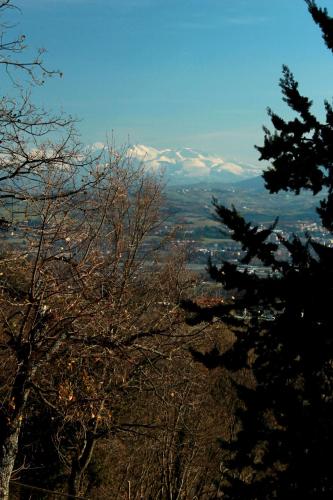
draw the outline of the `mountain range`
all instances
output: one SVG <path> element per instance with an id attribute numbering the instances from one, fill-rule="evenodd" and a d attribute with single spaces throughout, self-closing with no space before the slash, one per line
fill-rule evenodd
<path id="1" fill-rule="evenodd" d="M 208 184 L 225 183 L 234 183 L 257 177 L 261 174 L 261 169 L 254 165 L 233 161 L 229 161 L 215 155 L 211 155 L 196 151 L 190 148 L 183 148 L 179 150 L 167 149 L 159 149 L 139 144 L 129 147 L 128 154 L 131 159 L 138 162 L 143 162 L 147 169 L 157 173 L 162 173 L 168 185 L 192 185 L 202 183 Z"/>

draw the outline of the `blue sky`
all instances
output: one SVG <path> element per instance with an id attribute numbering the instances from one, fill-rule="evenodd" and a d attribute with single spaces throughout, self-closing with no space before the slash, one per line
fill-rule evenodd
<path id="1" fill-rule="evenodd" d="M 261 126 L 268 123 L 265 107 L 270 106 L 282 115 L 287 111 L 281 100 L 278 84 L 282 63 L 288 64 L 301 84 L 301 89 L 315 100 L 316 108 L 321 109 L 323 99 L 332 97 L 333 58 L 323 44 L 319 30 L 313 23 L 303 0 L 16 0 L 22 12 L 12 14 L 21 25 L 15 28 L 26 34 L 30 47 L 45 47 L 48 51 L 46 59 L 50 67 L 61 69 L 64 73 L 64 79 L 53 79 L 35 93 L 35 98 L 49 108 L 61 108 L 81 119 L 79 127 L 84 141 L 90 143 L 103 140 L 113 130 L 117 144 L 126 143 L 128 136 L 131 143 L 142 143 L 159 148 L 190 147 L 229 158 L 257 163 L 258 154 L 252 145 L 262 143 L 263 135 Z M 319 5 L 333 8 L 333 2 L 317 0 Z"/>

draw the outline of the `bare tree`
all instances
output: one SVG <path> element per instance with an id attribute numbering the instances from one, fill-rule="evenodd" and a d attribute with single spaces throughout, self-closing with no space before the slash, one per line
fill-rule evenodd
<path id="1" fill-rule="evenodd" d="M 57 432 L 56 445 L 62 459 L 69 471 L 69 493 L 78 495 L 85 493 L 84 476 L 85 472 L 90 463 L 97 441 L 104 438 L 113 439 L 115 435 L 151 426 L 138 419 L 128 418 L 128 406 L 132 404 L 132 393 L 140 393 L 140 388 L 151 375 L 158 360 L 169 357 L 175 349 L 179 350 L 180 338 L 174 339 L 175 331 L 179 334 L 179 324 L 181 320 L 175 294 L 170 283 L 165 281 L 166 269 L 171 262 L 160 262 L 157 270 L 150 261 L 141 261 L 144 267 L 138 267 L 137 259 L 133 260 L 134 273 L 127 268 L 118 271 L 127 273 L 127 282 L 105 298 L 106 308 L 100 310 L 93 320 L 98 322 L 94 328 L 94 334 L 78 349 L 79 345 L 74 345 L 70 355 L 59 354 L 60 370 L 54 371 L 54 378 L 44 385 L 44 389 L 48 387 L 46 394 L 53 395 L 53 408 L 57 407 L 57 411 L 62 423 Z M 182 264 L 178 254 L 177 263 L 172 267 L 175 272 Z M 183 279 L 183 290 L 189 282 Z M 154 252 L 155 259 L 161 257 Z M 116 310 L 113 305 L 116 300 L 117 304 Z M 62 401 L 67 393 L 67 401 Z M 110 286 L 114 279 L 110 278 Z"/>
<path id="2" fill-rule="evenodd" d="M 32 103 L 30 97 L 30 85 L 41 85 L 46 77 L 60 73 L 47 69 L 43 62 L 43 50 L 39 50 L 33 59 L 25 59 L 26 39 L 24 35 L 11 35 L 16 27 L 4 21 L 4 14 L 16 8 L 10 0 L 2 0 L 0 4 L 0 66 L 7 76 L 11 93 L 0 100 L 0 224 L 2 232 L 1 267 L 1 357 L 2 364 L 1 379 L 0 491 L 2 498 L 8 498 L 8 486 L 16 455 L 18 438 L 33 378 L 40 365 L 49 362 L 74 323 L 83 301 L 69 300 L 66 314 L 60 314 L 59 287 L 59 277 L 68 257 L 61 252 L 61 239 L 68 245 L 66 232 L 69 222 L 69 215 L 74 218 L 74 206 L 78 207 L 78 199 L 82 201 L 87 188 L 96 183 L 96 176 L 88 175 L 86 181 L 83 176 L 85 167 L 97 167 L 96 161 L 79 143 L 72 118 L 62 115 L 52 116 Z M 77 290 L 84 285 L 79 271 L 74 277 L 71 265 L 67 262 L 68 283 L 71 279 Z M 43 302 L 46 296 L 54 298 L 52 314 L 48 313 Z M 82 243 L 88 245 L 94 236 L 91 230 L 85 234 Z M 41 334 L 44 324 L 50 326 L 46 337 Z M 89 249 L 81 256 L 82 271 Z M 61 280 L 64 293 L 66 279 Z M 64 227 L 58 226 L 60 220 L 64 223 Z"/>
<path id="3" fill-rule="evenodd" d="M 1 257 L 1 359 L 10 368 L 4 375 L 1 387 L 2 405 L 0 414 L 1 426 L 0 486 L 4 499 L 8 493 L 8 483 L 17 451 L 18 438 L 30 391 L 41 366 L 48 365 L 67 339 L 76 333 L 80 322 L 94 314 L 100 293 L 92 283 L 99 266 L 96 248 L 100 231 L 105 219 L 106 207 L 116 195 L 117 189 L 100 181 L 93 191 L 82 191 L 74 195 L 62 197 L 63 188 L 62 172 L 53 173 L 50 168 L 41 175 L 43 199 L 26 200 L 18 207 L 16 202 L 12 210 L 24 210 L 33 223 L 16 231 L 8 242 L 7 251 Z M 99 209 L 99 219 L 95 214 Z M 82 215 L 88 210 L 89 215 Z"/>
<path id="4" fill-rule="evenodd" d="M 75 125 L 75 120 L 70 116 L 63 113 L 53 114 L 33 103 L 31 99 L 31 88 L 44 84 L 46 77 L 61 76 L 61 72 L 48 69 L 43 60 L 45 49 L 39 49 L 31 59 L 27 58 L 26 36 L 22 34 L 15 34 L 16 25 L 3 20 L 8 11 L 18 10 L 10 0 L 1 0 L 0 5 L 0 67 L 3 78 L 10 93 L 0 98 L 0 228 L 5 229 L 18 224 L 22 219 L 13 208 L 13 202 L 44 198 L 44 179 L 46 170 L 50 179 L 50 172 L 62 172 L 62 182 L 58 183 L 54 190 L 49 190 L 48 196 L 65 196 L 90 186 L 95 180 L 89 176 L 90 166 L 98 161 L 99 156 L 81 144 Z M 64 182 L 66 173 L 68 182 Z"/>
<path id="5" fill-rule="evenodd" d="M 0 225 L 1 235 L 0 270 L 0 497 L 6 500 L 9 495 L 9 483 L 17 455 L 20 432 L 36 398 L 52 409 L 62 425 L 57 428 L 56 445 L 69 472 L 69 493 L 79 494 L 96 444 L 111 432 L 128 434 L 147 427 L 165 426 L 158 433 L 155 448 L 147 447 L 146 463 L 152 472 L 136 484 L 163 497 L 180 498 L 193 490 L 200 470 L 200 429 L 193 424 L 197 414 L 193 393 L 195 384 L 185 377 L 176 395 L 168 406 L 165 392 L 170 388 L 160 377 L 167 372 L 162 363 L 174 359 L 184 341 L 183 332 L 177 326 L 183 321 L 177 304 L 188 282 L 180 259 L 174 260 L 163 253 L 163 241 L 150 238 L 154 228 L 160 223 L 161 185 L 145 173 L 142 167 L 133 168 L 124 155 L 110 148 L 98 155 L 81 145 L 72 117 L 61 114 L 52 115 L 31 102 L 30 85 L 41 85 L 46 77 L 59 74 L 44 67 L 42 50 L 29 62 L 24 62 L 25 36 L 9 38 L 10 26 L 3 22 L 0 27 L 0 66 L 9 77 L 13 93 L 0 99 Z M 149 394 L 158 387 L 157 396 L 164 392 L 162 410 L 157 422 L 135 412 L 130 416 L 124 405 L 131 401 L 137 405 L 142 390 Z M 14 7 L 10 0 L 0 1 L 0 16 Z M 176 369 L 176 377 L 185 375 Z M 158 485 L 151 482 L 158 477 Z"/>
<path id="6" fill-rule="evenodd" d="M 151 357 L 147 363 L 139 367 L 136 377 L 130 380 L 126 389 L 126 394 L 122 394 L 123 406 L 116 422 L 116 429 L 111 439 L 102 440 L 98 446 L 95 460 L 100 460 L 99 465 L 102 483 L 89 491 L 89 497 L 94 498 L 130 498 L 134 500 L 145 499 L 170 499 L 217 498 L 222 494 L 223 473 L 225 456 L 225 450 L 220 446 L 221 429 L 226 440 L 231 440 L 237 427 L 235 413 L 237 402 L 233 385 L 226 371 L 221 370 L 213 374 L 193 361 L 188 349 L 189 345 L 205 346 L 214 345 L 223 330 L 224 343 L 229 344 L 232 340 L 231 333 L 220 325 L 210 325 L 200 331 L 194 332 L 183 323 L 178 324 L 169 338 L 169 345 L 160 346 L 160 351 L 164 352 L 165 356 Z M 223 387 L 223 397 L 219 390 Z"/>
<path id="7" fill-rule="evenodd" d="M 21 77 L 26 76 L 31 83 L 37 85 L 43 85 L 45 78 L 58 74 L 62 75 L 60 71 L 51 70 L 44 64 L 43 57 L 46 49 L 40 48 L 33 58 L 25 61 L 21 55 L 27 50 L 26 35 L 22 34 L 11 35 L 15 25 L 11 22 L 3 20 L 4 14 L 9 11 L 19 11 L 18 7 L 13 4 L 12 0 L 0 0 L 0 27 L 1 31 L 0 42 L 0 63 L 5 69 L 12 82 L 17 86 L 21 86 Z M 8 36 L 8 31 L 11 34 Z"/>
<path id="8" fill-rule="evenodd" d="M 174 289 L 167 285 L 166 276 L 170 274 L 170 257 L 163 256 L 161 239 L 151 238 L 160 221 L 161 186 L 140 167 L 134 167 L 123 157 L 110 150 L 108 158 L 91 169 L 91 187 L 62 196 L 64 183 L 68 184 L 68 172 L 54 171 L 49 167 L 39 176 L 43 183 L 42 195 L 19 202 L 33 224 L 22 225 L 8 240 L 7 251 L 0 259 L 1 311 L 1 364 L 10 368 L 1 381 L 3 443 L 2 486 L 4 492 L 16 457 L 20 430 L 28 411 L 31 391 L 62 418 L 63 428 L 58 431 L 58 448 L 70 472 L 68 493 L 79 494 L 84 473 L 90 461 L 96 441 L 116 426 L 114 417 L 115 401 L 143 362 L 151 356 L 163 356 L 162 345 L 169 342 L 171 328 L 178 321 L 176 300 L 180 292 L 180 277 L 174 280 Z M 68 429 L 72 429 L 70 451 L 66 448 Z"/>

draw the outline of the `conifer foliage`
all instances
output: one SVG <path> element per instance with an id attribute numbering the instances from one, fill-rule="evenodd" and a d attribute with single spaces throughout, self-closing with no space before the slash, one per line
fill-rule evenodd
<path id="1" fill-rule="evenodd" d="M 209 263 L 210 274 L 228 290 L 237 290 L 235 304 L 228 304 L 203 316 L 197 311 L 197 320 L 207 319 L 209 315 L 219 314 L 224 321 L 240 324 L 235 330 L 236 340 L 232 348 L 226 352 L 194 353 L 198 360 L 210 367 L 222 365 L 235 372 L 244 367 L 251 368 L 256 380 L 256 387 L 236 386 L 243 405 L 238 415 L 241 423 L 240 430 L 235 441 L 222 444 L 230 452 L 225 465 L 225 499 L 333 499 L 333 477 L 330 457 L 333 441 L 333 320 L 332 312 L 333 294 L 333 248 L 314 241 L 308 236 L 294 235 L 291 241 L 280 237 L 278 243 L 271 241 L 276 222 L 270 228 L 262 230 L 245 221 L 235 208 L 226 208 L 215 201 L 216 212 L 221 223 L 228 227 L 234 239 L 240 243 L 244 252 L 243 263 L 247 264 L 255 257 L 271 270 L 264 278 L 242 271 L 235 265 L 225 262 L 219 267 Z M 284 65 L 280 85 L 284 100 L 294 113 L 294 118 L 288 121 L 269 110 L 273 131 L 264 128 L 265 135 L 263 147 L 257 147 L 261 160 L 268 160 L 271 166 L 263 174 L 266 187 L 270 193 L 289 191 L 297 195 L 307 189 L 320 198 L 317 209 L 323 228 L 333 233 L 333 107 L 325 101 L 326 119 L 322 122 L 312 113 L 312 102 L 300 92 L 298 83 L 289 68 Z M 326 46 L 333 52 L 333 18 L 313 0 L 305 0 L 311 16 L 321 29 Z M 282 260 L 277 251 L 281 245 L 288 252 L 288 258 Z"/>

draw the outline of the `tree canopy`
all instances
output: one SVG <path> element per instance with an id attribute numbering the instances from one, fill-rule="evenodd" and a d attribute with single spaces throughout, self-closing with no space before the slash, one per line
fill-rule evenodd
<path id="1" fill-rule="evenodd" d="M 234 327 L 236 339 L 231 349 L 224 353 L 215 350 L 207 353 L 193 352 L 195 358 L 210 367 L 225 366 L 233 373 L 245 367 L 250 368 L 255 376 L 255 387 L 236 384 L 238 393 L 243 405 L 238 414 L 242 426 L 235 440 L 222 443 L 229 453 L 225 461 L 225 499 L 270 499 L 305 498 L 328 499 L 333 496 L 333 479 L 329 457 L 333 441 L 333 320 L 331 308 L 333 296 L 333 248 L 314 240 L 308 235 L 294 234 L 293 238 L 287 239 L 277 234 L 272 238 L 278 220 L 264 230 L 244 220 L 234 207 L 228 208 L 214 200 L 216 213 L 221 223 L 230 230 L 233 238 L 241 244 L 243 252 L 242 264 L 248 264 L 255 258 L 269 269 L 264 277 L 238 269 L 237 265 L 225 262 L 220 266 L 209 262 L 209 273 L 228 290 L 234 290 L 235 301 L 204 312 L 195 306 L 190 307 L 195 314 L 194 322 L 218 316 Z M 323 228 L 332 234 L 333 228 L 333 107 L 327 100 L 324 104 L 326 113 L 324 121 L 320 121 L 313 113 L 311 100 L 302 94 L 297 81 L 289 68 L 284 65 L 280 82 L 283 99 L 294 113 L 294 118 L 287 120 L 268 109 L 273 129 L 264 128 L 264 144 L 258 148 L 260 159 L 271 162 L 263 175 L 267 190 L 271 193 L 287 190 L 297 195 L 307 190 L 320 197 L 317 209 Z M 320 27 L 326 46 L 333 52 L 333 18 L 313 0 L 305 0 L 314 22 Z M 284 259 L 277 254 L 281 246 L 287 251 L 288 257 Z M 243 321 L 244 309 L 248 313 Z"/>

